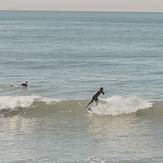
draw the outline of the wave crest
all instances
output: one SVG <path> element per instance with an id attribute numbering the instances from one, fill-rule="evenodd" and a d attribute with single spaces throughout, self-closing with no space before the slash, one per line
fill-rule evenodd
<path id="1" fill-rule="evenodd" d="M 6 109 L 11 109 L 11 110 L 19 107 L 23 108 L 27 108 L 31 106 L 33 106 L 31 105 L 35 102 L 44 102 L 48 104 L 52 103 L 53 102 L 60 101 L 58 100 L 54 100 L 53 98 L 49 98 L 38 96 L 1 96 L 0 99 L 0 111 Z"/>

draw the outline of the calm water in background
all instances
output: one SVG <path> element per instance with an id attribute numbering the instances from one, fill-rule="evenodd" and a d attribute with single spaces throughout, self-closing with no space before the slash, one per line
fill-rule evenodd
<path id="1" fill-rule="evenodd" d="M 103 86 L 108 94 L 108 96 L 116 94 L 121 95 L 137 95 L 149 99 L 161 99 L 163 96 L 162 86 L 163 76 L 163 72 L 162 68 L 163 64 L 163 26 L 162 13 L 97 13 L 59 12 L 0 12 L 0 75 L 1 73 L 0 84 L 3 85 L 18 84 L 26 80 L 30 82 L 31 88 L 26 94 L 37 94 L 47 96 L 68 98 L 89 97 L 98 87 Z M 9 91 L 2 91 L 1 95 L 20 95 L 25 92 L 19 90 Z"/>
<path id="2" fill-rule="evenodd" d="M 163 129 L 162 125 L 163 121 L 162 102 L 155 102 L 153 108 L 134 113 L 116 116 L 101 116 L 87 113 L 78 105 L 76 101 L 61 102 L 61 104 L 50 105 L 43 103 L 28 105 L 29 101 L 35 96 L 59 99 L 89 99 L 99 87 L 103 86 L 106 92 L 105 98 L 113 96 L 135 96 L 152 101 L 162 101 L 163 95 L 162 83 L 163 79 L 163 13 L 147 13 L 77 12 L 18 12 L 0 11 L 0 109 L 8 109 L 8 104 L 14 112 L 9 112 L 1 113 L 0 122 L 0 162 L 42 162 L 122 162 L 162 162 L 163 144 Z M 26 89 L 21 89 L 18 85 L 25 81 L 29 81 L 30 88 Z M 17 107 L 21 103 L 21 109 Z M 118 97 L 117 104 L 119 103 Z"/>

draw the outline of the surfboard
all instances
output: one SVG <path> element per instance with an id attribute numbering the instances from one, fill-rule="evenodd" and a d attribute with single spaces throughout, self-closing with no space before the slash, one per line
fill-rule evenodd
<path id="1" fill-rule="evenodd" d="M 91 108 L 92 107 L 86 107 L 82 104 L 79 102 L 78 104 L 83 108 L 90 113 L 92 113 Z"/>

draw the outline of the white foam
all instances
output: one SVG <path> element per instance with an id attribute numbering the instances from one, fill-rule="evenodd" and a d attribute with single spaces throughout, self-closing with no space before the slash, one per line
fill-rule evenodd
<path id="1" fill-rule="evenodd" d="M 152 103 L 140 98 L 136 97 L 128 97 L 116 96 L 112 96 L 112 97 L 105 99 L 104 98 L 102 103 L 99 102 L 98 106 L 95 106 L 95 105 L 91 107 L 92 112 L 95 113 L 99 115 L 116 115 L 132 113 L 137 111 L 140 110 L 152 107 Z"/>
<path id="2" fill-rule="evenodd" d="M 58 102 L 61 100 L 57 100 L 52 98 L 37 96 L 0 96 L 0 111 L 4 109 L 14 109 L 19 107 L 26 108 L 32 105 L 35 101 L 44 102 L 48 104 L 49 104 L 53 102 Z"/>

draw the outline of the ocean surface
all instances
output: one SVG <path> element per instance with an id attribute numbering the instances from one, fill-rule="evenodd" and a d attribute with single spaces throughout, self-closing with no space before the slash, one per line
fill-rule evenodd
<path id="1" fill-rule="evenodd" d="M 100 163 L 121 162 L 144 163 L 163 162 L 163 60 L 163 13 L 109 12 L 76 12 L 20 11 L 0 11 L 0 162 L 5 163 Z M 99 97 L 100 101 L 98 105 L 92 104 L 90 107 L 92 111 L 87 111 L 84 107 L 100 87 L 104 88 L 105 95 Z M 20 84 L 27 81 L 29 82 L 29 88 L 22 88 Z"/>

